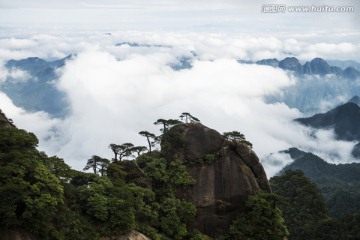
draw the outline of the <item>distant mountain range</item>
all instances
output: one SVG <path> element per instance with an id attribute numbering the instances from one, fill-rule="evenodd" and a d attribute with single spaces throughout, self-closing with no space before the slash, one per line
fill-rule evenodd
<path id="1" fill-rule="evenodd" d="M 171 48 L 171 46 L 170 45 L 154 44 L 141 43 L 135 42 L 121 42 L 114 45 L 117 46 L 121 46 L 138 47 L 149 47 L 166 48 Z"/>
<path id="2" fill-rule="evenodd" d="M 302 65 L 298 59 L 294 57 L 288 57 L 280 61 L 275 58 L 273 59 L 264 59 L 256 62 L 256 64 L 261 65 L 265 65 L 274 67 L 278 67 L 284 70 L 292 71 L 297 74 L 319 75 L 322 76 L 329 74 L 334 74 L 341 77 L 352 80 L 356 79 L 360 77 L 360 71 L 359 71 L 353 67 L 346 67 L 343 71 L 343 69 L 337 66 L 330 66 L 328 62 L 321 58 L 315 58 L 309 62 Z"/>
<path id="3" fill-rule="evenodd" d="M 360 71 L 360 63 L 352 60 L 327 60 L 328 64 L 332 66 L 336 66 L 341 68 L 344 69 L 348 67 L 352 67 L 357 70 Z"/>
<path id="4" fill-rule="evenodd" d="M 286 70 L 291 71 L 298 76 L 295 84 L 285 88 L 281 95 L 267 96 L 266 100 L 268 103 L 283 102 L 292 108 L 296 108 L 306 114 L 313 114 L 325 109 L 326 110 L 338 104 L 343 103 L 341 99 L 356 95 L 360 95 L 360 88 L 356 85 L 356 81 L 351 81 L 360 76 L 359 71 L 352 67 L 346 67 L 343 71 L 342 67 L 330 66 L 324 59 L 316 58 L 302 65 L 298 59 L 293 58 L 286 58 L 280 61 L 276 59 L 266 59 L 256 62 L 256 64 L 277 67 Z M 34 57 L 18 60 L 9 60 L 4 66 L 10 71 L 21 70 L 27 72 L 27 78 L 19 81 L 8 76 L 4 83 L 0 83 L 0 91 L 4 92 L 11 98 L 15 105 L 23 108 L 29 111 L 44 111 L 55 117 L 65 117 L 68 112 L 68 105 L 65 94 L 56 88 L 56 83 L 59 77 L 56 71 L 65 65 L 66 60 L 70 59 L 73 55 L 69 55 L 68 57 L 54 61 L 47 61 L 40 58 Z M 192 68 L 193 62 L 197 57 L 196 53 L 191 52 L 191 55 L 178 57 L 176 62 L 170 64 L 169 66 L 176 71 Z M 121 42 L 116 46 L 145 47 L 170 47 L 163 45 L 153 45 L 131 42 Z M 350 60 L 349 65 L 356 66 L 356 62 Z M 338 61 L 339 65 L 346 66 L 344 61 Z"/>
<path id="5" fill-rule="evenodd" d="M 65 94 L 57 89 L 56 82 L 59 76 L 57 75 L 56 70 L 64 66 L 66 61 L 72 57 L 71 54 L 65 58 L 54 61 L 46 61 L 40 58 L 35 57 L 19 60 L 9 60 L 5 66 L 9 71 L 21 70 L 27 72 L 27 79 L 19 81 L 10 77 L 8 77 L 4 83 L 0 84 L 0 90 L 5 93 L 11 98 L 15 105 L 23 108 L 29 111 L 43 111 L 48 113 L 55 117 L 64 117 L 67 113 L 67 103 Z"/>

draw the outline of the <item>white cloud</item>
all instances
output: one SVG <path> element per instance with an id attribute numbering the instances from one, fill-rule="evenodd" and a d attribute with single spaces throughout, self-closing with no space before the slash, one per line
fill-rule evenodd
<path id="1" fill-rule="evenodd" d="M 267 129 L 265 122 L 261 120 L 272 114 L 274 118 L 278 117 L 282 119 L 284 115 L 288 118 L 296 116 L 296 112 L 290 110 L 283 105 L 266 105 L 260 100 L 264 95 L 276 92 L 281 88 L 293 83 L 283 71 L 264 66 L 248 65 L 242 65 L 231 59 L 220 59 L 213 61 L 196 61 L 192 69 L 177 71 L 172 70 L 167 64 L 172 59 L 166 54 L 132 55 L 124 60 L 118 62 L 114 56 L 101 50 L 91 49 L 79 54 L 74 60 L 67 63 L 59 83 L 59 87 L 68 94 L 73 111 L 62 127 L 62 146 L 58 154 L 71 162 L 73 166 L 80 167 L 83 162 L 77 162 L 86 159 L 93 154 L 105 155 L 111 158 L 111 153 L 107 147 L 112 142 L 120 143 L 130 141 L 144 146 L 145 142 L 137 133 L 142 130 L 159 131 L 152 124 L 157 118 L 177 118 L 181 112 L 188 111 L 202 119 L 204 123 L 221 131 L 234 130 L 239 130 L 245 133 L 257 132 L 259 139 L 271 139 L 266 132 L 262 133 L 256 128 Z M 261 140 L 256 140 L 255 147 L 265 145 Z M 282 124 L 275 121 L 276 127 L 282 128 Z M 265 126 L 258 126 L 263 122 Z"/>
<path id="2" fill-rule="evenodd" d="M 22 109 L 15 106 L 11 100 L 4 93 L 0 92 L 0 109 L 5 113 L 7 117 L 12 119 L 15 125 L 20 128 L 36 134 L 40 142 L 39 146 L 42 149 L 50 151 L 50 152 L 54 150 L 56 143 L 54 142 L 54 138 L 57 134 L 57 127 L 61 124 L 61 120 L 50 118 L 48 114 L 44 112 L 39 112 L 31 113 L 27 112 Z"/>
<path id="3" fill-rule="evenodd" d="M 15 82 L 22 82 L 26 81 L 29 77 L 29 75 L 27 72 L 20 69 L 15 68 L 11 69 L 7 69 L 4 65 L 4 63 L 0 63 L 0 84 L 3 83 L 8 80 Z"/>
<path id="4" fill-rule="evenodd" d="M 299 58 L 306 60 L 311 60 L 316 57 L 319 57 L 327 59 L 334 59 L 345 60 L 353 58 L 357 58 L 355 57 L 360 54 L 360 45 L 357 44 L 357 45 L 346 42 L 343 42 L 339 43 L 322 43 L 312 44 L 306 47 L 302 53 L 299 52 Z"/>
<path id="5" fill-rule="evenodd" d="M 302 116 L 300 112 L 281 103 L 268 104 L 263 101 L 269 95 L 282 95 L 284 89 L 294 86 L 296 79 L 279 69 L 263 66 L 239 64 L 237 60 L 241 59 L 254 61 L 259 59 L 276 57 L 280 59 L 287 56 L 287 51 L 299 56 L 303 52 L 310 54 L 318 49 L 310 43 L 291 38 L 282 39 L 271 37 L 246 37 L 238 35 L 218 34 L 114 32 L 110 35 L 99 33 L 91 33 L 61 34 L 55 31 L 44 34 L 29 35 L 27 41 L 17 41 L 12 38 L 0 40 L 0 52 L 4 61 L 13 58 L 19 59 L 36 56 L 48 59 L 54 59 L 64 57 L 71 53 L 79 54 L 68 62 L 62 72 L 58 87 L 67 94 L 70 101 L 71 113 L 66 120 L 52 119 L 44 113 L 27 113 L 13 106 L 10 100 L 2 94 L 0 101 L 2 110 L 12 117 L 17 125 L 37 133 L 41 141 L 41 147 L 51 155 L 56 154 L 65 159 L 69 164 L 78 169 L 82 169 L 87 159 L 94 154 L 106 157 L 113 157 L 107 146 L 111 143 L 132 142 L 139 145 L 146 145 L 145 140 L 136 133 L 142 130 L 147 130 L 158 133 L 158 128 L 152 124 L 157 118 L 177 118 L 181 112 L 188 111 L 202 120 L 204 124 L 221 132 L 235 130 L 244 133 L 249 141 L 253 142 L 255 150 L 261 158 L 271 153 L 294 146 L 328 156 L 329 161 L 335 162 L 341 159 L 348 159 L 351 143 L 336 142 L 330 135 L 320 133 L 317 140 L 309 138 L 307 130 L 293 123 L 292 119 Z M 331 51 L 326 52 L 326 43 L 322 52 L 328 56 L 340 56 L 338 52 L 344 51 L 342 56 L 352 56 L 346 49 L 353 48 L 354 52 L 359 52 L 359 46 L 351 44 L 333 43 L 328 45 L 338 50 L 331 55 Z M 175 71 L 168 66 L 182 56 L 192 57 L 193 68 Z M 114 46 L 122 41 L 164 46 L 140 47 Z M 273 166 L 267 170 L 270 177 L 277 168 Z M 334 157 L 334 150 L 339 149 L 339 157 Z M 328 107 L 328 102 L 323 102 L 324 107 Z"/>

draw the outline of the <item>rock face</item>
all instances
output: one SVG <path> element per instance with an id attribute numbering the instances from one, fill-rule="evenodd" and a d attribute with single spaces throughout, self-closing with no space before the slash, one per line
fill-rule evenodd
<path id="1" fill-rule="evenodd" d="M 4 113 L 0 110 L 0 128 L 8 128 L 15 127 L 15 126 L 10 119 L 7 118 Z"/>
<path id="2" fill-rule="evenodd" d="M 17 230 L 18 231 L 12 230 L 10 230 L 0 229 L 0 239 L 3 240 L 38 240 L 38 238 L 37 238 L 31 234 L 28 233 L 23 231 Z"/>
<path id="3" fill-rule="evenodd" d="M 178 197 L 182 198 L 195 204 L 198 210 L 197 218 L 192 225 L 208 236 L 215 237 L 225 232 L 236 215 L 243 210 L 246 199 L 249 195 L 258 193 L 260 189 L 267 192 L 271 191 L 265 172 L 256 155 L 247 144 L 239 142 L 232 142 L 225 140 L 221 134 L 214 130 L 206 127 L 198 123 L 191 123 L 189 124 L 182 124 L 173 128 L 167 133 L 166 139 L 176 142 L 176 138 L 182 138 L 182 144 L 175 144 L 171 142 L 171 148 L 166 155 L 167 160 L 171 161 L 175 159 L 183 161 L 188 167 L 189 172 L 196 182 L 193 186 L 187 189 L 179 191 Z"/>
<path id="4" fill-rule="evenodd" d="M 329 65 L 326 61 L 320 58 L 316 58 L 309 62 L 306 62 L 303 67 L 303 73 L 305 74 L 309 74 L 324 75 L 332 73 Z"/>
<path id="5" fill-rule="evenodd" d="M 256 64 L 261 65 L 265 65 L 274 67 L 278 67 L 279 65 L 279 61 L 275 58 L 273 59 L 264 59 L 256 62 Z"/>
<path id="6" fill-rule="evenodd" d="M 302 73 L 302 66 L 298 59 L 294 57 L 289 57 L 279 62 L 279 67 L 285 70 L 288 70 L 293 71 L 300 74 Z"/>
<path id="7" fill-rule="evenodd" d="M 102 238 L 99 240 L 150 240 L 149 238 L 142 234 L 136 231 L 132 231 L 132 232 L 125 236 L 116 237 L 108 238 Z"/>

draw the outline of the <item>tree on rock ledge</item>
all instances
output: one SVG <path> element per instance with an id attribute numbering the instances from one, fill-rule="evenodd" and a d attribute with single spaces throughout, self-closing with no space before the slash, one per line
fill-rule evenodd
<path id="1" fill-rule="evenodd" d="M 250 146 L 252 149 L 252 143 L 250 143 L 250 142 L 246 140 L 245 135 L 237 131 L 232 131 L 230 132 L 224 132 L 223 135 L 226 140 L 231 141 L 241 142 L 246 144 Z"/>
<path id="2" fill-rule="evenodd" d="M 201 121 L 197 118 L 191 115 L 190 113 L 185 112 L 180 115 L 180 119 L 185 121 L 185 123 L 194 122 L 199 122 Z"/>
<path id="3" fill-rule="evenodd" d="M 169 119 L 167 120 L 163 119 L 159 119 L 155 122 L 153 123 L 156 125 L 163 125 L 163 128 L 159 130 L 163 133 L 166 133 L 168 129 L 170 129 L 172 127 L 181 123 L 181 121 L 174 119 Z"/>

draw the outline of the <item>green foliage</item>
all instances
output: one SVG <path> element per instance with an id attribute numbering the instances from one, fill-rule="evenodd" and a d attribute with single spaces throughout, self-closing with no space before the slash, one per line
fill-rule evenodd
<path id="1" fill-rule="evenodd" d="M 183 112 L 180 116 L 179 118 L 186 123 L 200 122 L 201 121 L 197 118 L 193 116 L 189 113 L 187 112 Z"/>
<path id="2" fill-rule="evenodd" d="M 200 159 L 193 161 L 189 162 L 190 165 L 201 165 L 199 166 L 206 165 L 212 165 L 216 160 L 217 159 L 216 155 L 212 154 L 207 154 L 201 159 Z"/>
<path id="3" fill-rule="evenodd" d="M 125 180 L 126 172 L 124 171 L 122 166 L 116 163 L 112 163 L 108 166 L 107 171 L 107 175 L 110 180 L 111 178 L 111 180 L 114 185 L 121 186 L 125 184 Z"/>
<path id="4" fill-rule="evenodd" d="M 131 143 L 124 143 L 120 145 L 114 144 L 110 144 L 109 147 L 114 153 L 114 159 L 113 159 L 115 162 L 123 160 L 124 157 L 127 157 L 132 156 L 133 150 L 132 152 L 132 148 L 135 146 Z"/>
<path id="5" fill-rule="evenodd" d="M 176 127 L 171 128 L 167 133 L 162 135 L 161 144 L 161 150 L 162 154 L 166 157 L 173 156 L 175 152 L 174 153 L 174 149 L 185 148 L 188 143 L 184 134 L 179 126 L 174 126 Z"/>
<path id="6" fill-rule="evenodd" d="M 155 147 L 156 141 L 157 143 L 155 134 L 151 133 L 147 131 L 141 131 L 138 133 L 142 136 L 146 137 L 148 144 L 149 147 L 148 147 L 150 155 L 152 152 L 152 147 Z"/>
<path id="7" fill-rule="evenodd" d="M 305 176 L 311 179 L 318 187 L 325 198 L 329 212 L 332 216 L 337 217 L 356 212 L 360 212 L 360 163 L 342 164 L 337 165 L 328 163 L 314 154 L 301 151 L 295 148 L 290 148 L 284 152 L 289 153 L 292 158 L 296 159 L 293 163 L 285 167 L 284 170 L 292 169 L 293 170 L 298 169 L 304 172 Z"/>
<path id="8" fill-rule="evenodd" d="M 134 209 L 124 200 L 116 198 L 111 198 L 109 201 L 109 217 L 107 220 L 108 226 L 108 230 L 109 228 L 110 232 L 109 236 L 114 236 L 126 234 L 130 232 L 135 228 L 135 218 Z"/>
<path id="9" fill-rule="evenodd" d="M 326 206 L 325 201 L 319 190 L 314 183 L 307 179 L 301 171 L 288 171 L 283 174 L 284 175 L 273 177 L 270 181 L 273 192 L 283 197 L 285 202 L 279 204 L 280 209 L 282 210 L 286 225 L 287 225 L 290 233 L 289 239 L 307 239 L 313 230 L 313 226 L 320 222 L 329 218 Z"/>
<path id="10" fill-rule="evenodd" d="M 75 239 L 98 239 L 102 237 L 115 237 L 126 234 L 135 229 L 156 240 L 202 240 L 209 239 L 191 226 L 196 216 L 197 209 L 193 204 L 177 198 L 183 188 L 194 184 L 194 179 L 189 175 L 188 170 L 182 161 L 167 157 L 172 156 L 174 149 L 183 148 L 188 144 L 178 120 L 171 119 L 167 120 L 160 119 L 155 123 L 163 126 L 162 145 L 161 152 L 152 150 L 159 138 L 149 132 L 143 131 L 139 134 L 146 137 L 149 145 L 149 152 L 145 154 L 140 154 L 146 150 L 145 146 L 135 147 L 130 143 L 109 145 L 114 154 L 113 162 L 95 155 L 88 160 L 84 170 L 92 169 L 93 173 L 86 173 L 73 170 L 61 159 L 57 157 L 50 157 L 36 149 L 38 141 L 34 135 L 14 128 L 0 129 L 0 198 L 2 202 L 0 206 L 0 228 L 11 229 L 23 229 L 34 234 L 40 239 L 52 239 L 56 240 Z M 272 207 L 275 203 L 271 198 L 249 199 L 247 216 L 255 223 L 259 224 L 261 236 L 267 236 L 271 234 L 276 236 L 284 231 L 278 209 Z M 141 169 L 137 168 L 136 174 L 124 171 L 127 162 L 118 162 L 131 155 L 134 151 L 138 153 L 136 161 Z M 140 176 L 146 180 L 151 189 L 138 186 L 132 183 L 132 175 Z M 199 122 L 197 118 L 188 113 L 182 113 L 185 122 Z M 202 160 L 204 164 L 211 164 L 216 160 L 216 156 L 208 154 Z M 229 236 L 238 236 L 235 227 Z M 241 217 L 233 224 L 243 224 Z M 263 209 L 261 217 L 258 208 Z M 267 234 L 262 230 L 267 228 Z M 260 218 L 256 223 L 255 217 Z"/>
<path id="11" fill-rule="evenodd" d="M 46 237 L 52 235 L 55 231 L 53 226 L 48 226 L 47 222 L 51 221 L 55 216 L 58 208 L 63 202 L 63 188 L 58 177 L 54 175 L 46 164 L 51 161 L 46 155 L 36 150 L 36 146 L 38 142 L 34 134 L 28 133 L 23 130 L 19 130 L 15 128 L 0 129 L 0 199 L 2 199 L 2 204 L 0 204 L 0 226 L 4 226 L 9 229 L 21 226 L 40 236 Z"/>
<path id="12" fill-rule="evenodd" d="M 276 207 L 273 200 L 277 198 L 272 195 L 268 194 L 267 195 L 259 194 L 260 195 L 250 196 L 247 201 L 246 206 L 247 210 L 239 215 L 237 217 L 233 222 L 230 227 L 229 232 L 225 239 L 232 239 L 245 240 L 249 239 L 254 240 L 261 240 L 265 239 L 278 240 L 283 240 L 288 234 L 288 232 L 283 219 L 281 216 L 281 211 Z"/>
<path id="13" fill-rule="evenodd" d="M 156 125 L 161 125 L 164 127 L 159 130 L 163 133 L 166 133 L 170 128 L 181 123 L 179 120 L 173 119 L 169 119 L 167 120 L 163 119 L 159 119 L 155 122 L 153 123 Z"/>
<path id="14" fill-rule="evenodd" d="M 155 192 L 163 190 L 165 195 L 170 194 L 169 188 L 173 188 L 177 186 L 185 186 L 194 184 L 194 181 L 187 171 L 186 166 L 180 161 L 172 161 L 168 164 L 165 159 L 162 158 L 158 159 L 154 158 L 149 161 L 143 171 L 153 180 L 154 190 Z"/>
<path id="15" fill-rule="evenodd" d="M 188 232 L 186 224 L 193 220 L 196 214 L 196 210 L 195 206 L 191 204 L 184 201 L 180 201 L 180 200 L 173 197 L 169 197 L 162 200 L 160 204 L 161 208 L 159 212 L 160 217 L 159 218 L 159 226 L 162 232 L 171 239 L 184 239 L 188 234 Z"/>
<path id="16" fill-rule="evenodd" d="M 42 153 L 44 156 L 41 160 L 51 172 L 63 182 L 66 182 L 70 180 L 76 173 L 76 171 L 72 170 L 64 161 L 64 160 L 55 156 L 51 157 L 47 157 L 44 153 Z"/>
<path id="17" fill-rule="evenodd" d="M 229 132 L 224 132 L 223 135 L 226 140 L 230 141 L 241 142 L 251 147 L 252 149 L 252 143 L 246 140 L 245 135 L 237 131 L 233 131 Z"/>
<path id="18" fill-rule="evenodd" d="M 157 221 L 148 221 L 146 222 L 157 223 L 149 225 L 142 224 L 140 229 L 144 229 L 143 232 L 147 234 L 147 229 L 149 229 L 149 235 L 154 239 L 198 239 L 194 237 L 202 234 L 194 234 L 194 231 L 188 225 L 196 217 L 196 208 L 193 204 L 180 200 L 175 197 L 175 192 L 179 187 L 191 185 L 195 182 L 194 181 L 187 171 L 186 166 L 180 161 L 175 160 L 168 162 L 163 158 L 158 158 L 158 154 L 153 153 L 153 156 L 140 156 L 137 161 L 141 167 L 142 166 L 146 175 L 151 178 L 153 187 L 154 199 L 147 200 L 148 204 L 153 201 L 152 212 L 157 211 L 156 215 Z M 154 233 L 153 229 L 157 229 L 158 233 Z M 146 218 L 150 220 L 149 217 Z"/>
<path id="19" fill-rule="evenodd" d="M 147 147 L 143 146 L 135 146 L 137 147 L 132 147 L 131 150 L 132 152 L 136 152 L 138 155 L 139 157 L 141 154 L 141 153 L 147 150 Z"/>
<path id="20" fill-rule="evenodd" d="M 104 176 L 105 173 L 110 163 L 110 162 L 108 159 L 102 158 L 96 155 L 94 155 L 89 159 L 88 159 L 87 163 L 83 170 L 85 171 L 91 169 L 93 170 L 94 174 L 97 174 L 98 172 L 102 175 L 100 176 Z"/>

